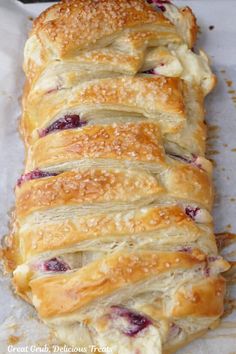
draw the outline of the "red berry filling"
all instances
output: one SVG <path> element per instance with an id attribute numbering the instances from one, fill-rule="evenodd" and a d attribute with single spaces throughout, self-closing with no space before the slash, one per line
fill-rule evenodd
<path id="1" fill-rule="evenodd" d="M 150 69 L 150 70 L 145 71 L 142 73 L 149 74 L 156 74 L 154 69 Z"/>
<path id="2" fill-rule="evenodd" d="M 181 247 L 183 248 L 179 249 L 179 252 L 183 252 L 190 253 L 192 252 L 192 247 L 188 246 L 184 246 L 186 247 Z"/>
<path id="3" fill-rule="evenodd" d="M 207 265 L 204 269 L 204 273 L 206 277 L 209 277 L 210 275 L 210 267 Z"/>
<path id="4" fill-rule="evenodd" d="M 54 176 L 58 175 L 60 173 L 55 173 L 43 171 L 37 169 L 35 170 L 30 172 L 22 175 L 17 181 L 17 186 L 19 186 L 20 187 L 24 182 L 29 181 L 35 179 L 47 177 Z"/>
<path id="5" fill-rule="evenodd" d="M 182 161 L 190 164 L 201 169 L 202 169 L 202 168 L 201 164 L 197 163 L 197 161 L 198 157 L 196 155 L 192 155 L 192 158 L 183 157 L 183 156 L 176 154 L 169 153 L 167 154 L 175 159 L 180 160 Z"/>
<path id="6" fill-rule="evenodd" d="M 60 259 L 58 258 L 53 258 L 49 260 L 48 260 L 43 263 L 43 269 L 44 271 L 53 272 L 65 272 L 71 269 L 69 265 Z"/>
<path id="7" fill-rule="evenodd" d="M 207 264 L 204 270 L 205 276 L 208 277 L 211 275 L 211 268 L 210 263 L 212 262 L 216 262 L 216 261 L 221 259 L 221 257 L 219 256 L 209 256 L 207 259 Z"/>
<path id="8" fill-rule="evenodd" d="M 124 328 L 121 329 L 122 333 L 128 336 L 132 337 L 134 336 L 147 327 L 153 323 L 146 317 L 133 311 L 127 309 L 120 306 L 112 306 L 112 315 L 119 316 L 127 320 L 128 323 L 128 327 L 124 329 Z"/>
<path id="9" fill-rule="evenodd" d="M 160 10 L 164 12 L 165 10 L 166 12 L 166 9 L 164 5 L 165 4 L 170 4 L 172 3 L 168 0 L 148 0 L 146 1 L 150 4 L 153 4 L 157 6 Z"/>
<path id="10" fill-rule="evenodd" d="M 185 209 L 185 213 L 194 220 L 195 220 L 195 219 L 197 215 L 200 210 L 200 208 L 198 207 L 194 208 L 190 206 L 187 206 Z"/>
<path id="11" fill-rule="evenodd" d="M 81 127 L 87 124 L 85 121 L 81 121 L 80 116 L 76 114 L 73 114 L 69 115 L 65 115 L 64 117 L 60 118 L 54 122 L 46 128 L 40 131 L 39 134 L 40 137 L 43 137 L 55 131 L 71 129 L 75 129 L 76 128 Z"/>
<path id="12" fill-rule="evenodd" d="M 157 75 L 158 75 L 157 68 L 153 68 L 148 70 L 147 70 L 142 73 L 148 74 Z M 164 63 L 160 63 L 160 64 L 157 65 L 160 66 L 162 67 L 166 65 Z"/>

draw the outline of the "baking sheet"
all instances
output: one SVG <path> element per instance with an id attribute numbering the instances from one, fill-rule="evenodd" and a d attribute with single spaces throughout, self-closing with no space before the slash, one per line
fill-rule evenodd
<path id="1" fill-rule="evenodd" d="M 215 165 L 214 178 L 217 193 L 214 214 L 216 232 L 227 232 L 236 233 L 236 92 L 234 91 L 236 83 L 236 0 L 191 0 L 185 1 L 175 0 L 176 5 L 189 5 L 197 16 L 201 32 L 199 36 L 198 46 L 204 48 L 211 57 L 213 68 L 218 77 L 218 84 L 216 90 L 207 98 L 206 105 L 207 113 L 206 117 L 209 127 L 209 138 L 208 157 L 212 159 Z M 12 0 L 0 0 L 0 145 L 0 189 L 1 193 L 0 206 L 0 235 L 4 236 L 8 232 L 9 212 L 14 205 L 14 195 L 13 190 L 16 180 L 21 173 L 23 166 L 23 146 L 18 135 L 18 121 L 20 114 L 20 99 L 24 78 L 21 67 L 23 60 L 23 48 L 32 19 L 51 4 L 38 4 L 24 5 Z M 0 354 L 5 354 L 16 348 L 27 348 L 27 352 L 36 352 L 35 347 L 46 344 L 46 352 L 50 352 L 50 346 L 55 340 L 45 325 L 39 322 L 33 308 L 13 295 L 8 277 L 0 277 Z M 222 324 L 218 329 L 209 331 L 206 335 L 178 352 L 178 354 L 236 354 L 236 316 L 235 312 L 224 318 Z M 230 284 L 228 297 L 232 300 L 230 305 L 235 306 L 236 298 L 234 286 Z"/>

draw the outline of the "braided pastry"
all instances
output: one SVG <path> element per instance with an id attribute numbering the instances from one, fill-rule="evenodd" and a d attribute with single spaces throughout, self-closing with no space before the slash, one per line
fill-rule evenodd
<path id="1" fill-rule="evenodd" d="M 222 314 L 225 289 L 225 281 L 221 275 L 230 265 L 218 255 L 213 230 L 211 212 L 213 199 L 211 163 L 205 157 L 206 130 L 204 120 L 204 98 L 214 87 L 216 79 L 210 68 L 206 54 L 201 51 L 198 55 L 191 49 L 195 42 L 197 30 L 196 20 L 189 7 L 178 9 L 168 1 L 120 0 L 65 0 L 47 9 L 37 18 L 25 47 L 24 69 L 27 79 L 24 91 L 21 130 L 26 149 L 25 171 L 16 185 L 16 206 L 12 231 L 5 252 L 9 268 L 13 273 L 13 282 L 17 293 L 35 306 L 41 319 L 53 329 L 62 342 L 78 346 L 111 347 L 114 354 L 134 354 L 172 352 L 215 325 Z"/>

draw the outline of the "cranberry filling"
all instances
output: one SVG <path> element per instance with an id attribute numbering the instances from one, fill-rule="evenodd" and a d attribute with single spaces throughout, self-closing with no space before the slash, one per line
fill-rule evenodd
<path id="1" fill-rule="evenodd" d="M 201 169 L 202 169 L 202 168 L 201 164 L 197 163 L 197 161 L 198 157 L 196 155 L 192 155 L 192 159 L 184 157 L 180 155 L 169 153 L 168 154 L 168 155 L 176 159 L 181 160 L 187 163 L 192 164 L 192 165 Z"/>
<path id="2" fill-rule="evenodd" d="M 157 75 L 158 75 L 157 69 L 156 68 L 152 68 L 152 69 L 147 70 L 142 73 L 148 74 Z M 161 63 L 157 66 L 163 66 L 166 64 L 163 63 Z"/>
<path id="3" fill-rule="evenodd" d="M 41 171 L 37 169 L 35 170 L 30 172 L 22 175 L 17 181 L 17 186 L 19 186 L 20 187 L 24 182 L 29 181 L 35 179 L 46 177 L 55 176 L 59 174 L 60 173 L 56 173 Z"/>
<path id="4" fill-rule="evenodd" d="M 127 329 L 123 330 L 122 329 L 122 333 L 128 336 L 132 337 L 153 323 L 150 320 L 144 316 L 133 311 L 131 311 L 127 309 L 120 306 L 112 306 L 112 310 L 115 315 L 118 316 L 125 318 L 128 321 L 129 325 Z"/>
<path id="5" fill-rule="evenodd" d="M 193 208 L 191 206 L 187 206 L 185 209 L 185 213 L 194 220 L 195 220 L 195 219 L 197 215 L 198 211 L 200 211 L 200 208 L 199 207 Z"/>
<path id="6" fill-rule="evenodd" d="M 58 258 L 53 258 L 44 262 L 43 267 L 44 271 L 59 272 L 65 272 L 71 269 L 69 265 L 63 261 Z"/>
<path id="7" fill-rule="evenodd" d="M 60 89 L 57 87 L 50 89 L 45 93 L 49 94 L 57 91 Z"/>
<path id="8" fill-rule="evenodd" d="M 207 259 L 207 264 L 204 270 L 205 276 L 208 277 L 211 275 L 211 270 L 209 264 L 209 263 L 214 262 L 215 262 L 221 258 L 222 257 L 216 256 L 209 256 Z"/>
<path id="9" fill-rule="evenodd" d="M 208 277 L 210 276 L 210 269 L 207 265 L 204 269 L 205 276 Z"/>
<path id="10" fill-rule="evenodd" d="M 42 137 L 46 136 L 46 135 L 55 131 L 71 129 L 81 127 L 87 123 L 85 121 L 81 121 L 80 116 L 76 114 L 72 114 L 70 115 L 65 115 L 64 117 L 60 118 L 54 122 L 45 129 L 44 129 L 39 132 L 39 136 Z"/>
<path id="11" fill-rule="evenodd" d="M 149 74 L 156 74 L 154 69 L 150 69 L 150 70 L 145 71 L 142 73 Z"/>
<path id="12" fill-rule="evenodd" d="M 180 249 L 179 248 L 179 252 L 183 252 L 190 253 L 192 252 L 192 248 L 190 246 L 186 246 L 184 247 Z"/>
<path id="13" fill-rule="evenodd" d="M 157 6 L 160 10 L 164 12 L 165 10 L 166 12 L 166 9 L 164 5 L 162 4 L 171 4 L 170 0 L 148 0 L 146 1 L 150 4 L 153 4 Z"/>

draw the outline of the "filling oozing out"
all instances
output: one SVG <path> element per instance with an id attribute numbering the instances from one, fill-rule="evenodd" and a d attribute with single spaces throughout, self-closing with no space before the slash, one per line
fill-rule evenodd
<path id="1" fill-rule="evenodd" d="M 115 305 L 107 309 L 102 317 L 100 317 L 92 324 L 95 342 L 101 347 L 110 347 L 113 353 L 122 354 L 126 354 L 130 353 L 137 354 L 152 353 L 161 354 L 161 336 L 158 327 L 154 325 L 150 319 L 147 316 L 140 313 L 135 310 L 126 308 L 122 305 Z"/>
<path id="2" fill-rule="evenodd" d="M 152 68 L 154 69 L 150 69 L 148 70 L 143 72 L 143 73 L 148 74 L 156 75 L 160 75 L 157 70 L 156 68 Z M 158 65 L 162 67 L 166 65 L 164 63 L 160 63 L 160 64 Z"/>
<path id="3" fill-rule="evenodd" d="M 72 269 L 70 267 L 66 262 L 59 258 L 55 257 L 56 258 L 53 258 L 44 262 L 43 263 L 43 270 L 47 272 L 65 272 Z"/>
<path id="4" fill-rule="evenodd" d="M 103 252 L 99 252 L 83 251 L 84 252 L 79 252 L 67 253 L 47 259 L 41 260 L 37 262 L 32 265 L 35 271 L 40 273 L 43 272 L 43 273 L 48 272 L 65 272 L 69 270 L 73 270 L 78 269 L 99 258 L 103 256 Z"/>
<path id="5" fill-rule="evenodd" d="M 62 89 L 62 84 L 58 84 L 57 86 L 50 89 L 47 89 L 49 90 L 45 93 L 49 94 L 57 91 Z"/>
<path id="6" fill-rule="evenodd" d="M 22 175 L 17 181 L 17 186 L 20 187 L 24 182 L 29 181 L 35 179 L 37 179 L 47 177 L 56 176 L 60 173 L 54 173 L 50 172 L 42 171 L 38 169 L 35 170 L 30 172 Z"/>
<path id="7" fill-rule="evenodd" d="M 75 269 L 74 264 L 64 259 L 65 257 L 61 256 L 63 257 L 57 256 L 59 257 L 53 257 L 53 258 L 41 261 L 40 262 L 33 265 L 33 268 L 37 271 L 45 273 L 50 272 L 60 273 L 63 272 L 67 272 L 67 271 Z"/>
<path id="8" fill-rule="evenodd" d="M 87 122 L 82 120 L 81 119 L 79 115 L 75 114 L 68 114 L 63 117 L 58 119 L 46 128 L 40 131 L 39 132 L 39 136 L 42 137 L 46 136 L 46 135 L 56 131 L 71 129 L 73 129 L 81 127 L 87 124 Z"/>
<path id="9" fill-rule="evenodd" d="M 192 247 L 188 246 L 186 246 L 181 248 L 177 251 L 182 252 L 191 253 L 192 251 Z"/>
<path id="10" fill-rule="evenodd" d="M 124 334 L 130 337 L 133 337 L 150 325 L 152 324 L 151 320 L 144 316 L 138 313 L 125 308 L 121 306 L 112 306 L 111 309 L 111 318 L 114 322 L 114 325 Z M 126 321 L 119 321 L 119 318 L 124 320 Z"/>
<path id="11" fill-rule="evenodd" d="M 198 223 L 200 223 L 207 224 L 212 222 L 212 217 L 210 213 L 207 210 L 196 205 L 188 205 L 188 204 L 184 206 L 184 211 L 186 215 L 194 221 Z"/>
<path id="12" fill-rule="evenodd" d="M 53 272 L 57 273 L 66 272 L 73 269 L 70 264 L 63 259 L 63 257 L 55 257 L 35 263 L 32 266 L 34 270 L 34 271 L 42 273 Z"/>
<path id="13" fill-rule="evenodd" d="M 201 164 L 200 164 L 198 160 L 198 156 L 194 155 L 192 155 L 192 158 L 185 157 L 177 154 L 169 153 L 167 154 L 172 158 L 183 161 L 183 162 L 188 163 L 200 169 L 203 169 Z"/>
<path id="14" fill-rule="evenodd" d="M 170 4 L 172 3 L 168 0 L 147 0 L 148 3 L 157 6 L 157 9 L 158 7 L 161 11 L 165 12 L 163 11 L 166 11 L 166 9 L 164 5 L 165 4 Z"/>
<path id="15" fill-rule="evenodd" d="M 196 208 L 189 206 L 188 205 L 185 209 L 185 213 L 192 219 L 195 220 L 197 215 L 200 210 L 200 208 L 198 207 L 194 207 Z"/>
<path id="16" fill-rule="evenodd" d="M 219 256 L 209 256 L 208 258 L 207 256 L 207 261 L 206 266 L 204 270 L 204 273 L 206 277 L 208 277 L 212 275 L 212 268 L 211 264 L 215 262 L 217 263 L 217 261 L 221 260 L 221 257 Z"/>

